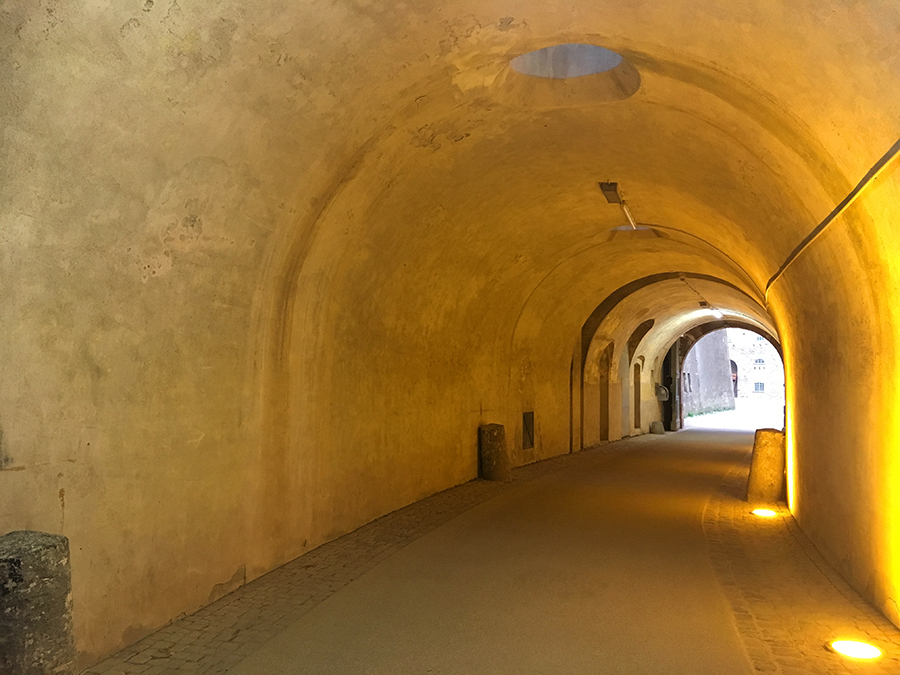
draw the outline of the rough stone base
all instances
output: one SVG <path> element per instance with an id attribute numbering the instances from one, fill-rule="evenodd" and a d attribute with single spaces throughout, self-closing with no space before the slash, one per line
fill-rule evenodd
<path id="1" fill-rule="evenodd" d="M 751 468 L 748 482 L 747 501 L 751 503 L 776 503 L 784 498 L 784 477 L 785 463 L 784 432 L 774 429 L 758 429 L 755 434 Z"/>
<path id="2" fill-rule="evenodd" d="M 512 480 L 511 465 L 506 442 L 504 426 L 499 424 L 488 424 L 479 427 L 479 449 L 480 477 L 486 480 L 502 481 L 507 482 Z"/>
<path id="3" fill-rule="evenodd" d="M 651 422 L 649 430 L 651 434 L 655 434 L 660 435 L 666 433 L 662 422 L 658 421 Z"/>
<path id="4" fill-rule="evenodd" d="M 72 616 L 71 583 L 68 540 L 62 536 L 30 531 L 16 531 L 0 537 L 0 672 L 4 675 L 72 675 L 75 671 L 75 655 Z"/>

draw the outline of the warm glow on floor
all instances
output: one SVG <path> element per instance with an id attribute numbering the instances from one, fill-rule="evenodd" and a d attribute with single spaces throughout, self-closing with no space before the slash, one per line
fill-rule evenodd
<path id="1" fill-rule="evenodd" d="M 830 643 L 830 647 L 836 652 L 840 654 L 851 658 L 872 660 L 879 657 L 883 654 L 877 647 L 863 642 L 848 640 L 839 640 Z"/>
<path id="2" fill-rule="evenodd" d="M 761 509 L 755 509 L 751 512 L 755 515 L 767 518 L 774 517 L 778 514 L 774 511 L 769 509 L 765 509 L 759 508 Z"/>

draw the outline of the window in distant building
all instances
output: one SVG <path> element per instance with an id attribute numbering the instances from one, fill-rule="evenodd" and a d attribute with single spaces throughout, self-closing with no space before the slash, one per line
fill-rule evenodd
<path id="1" fill-rule="evenodd" d="M 764 392 L 764 383 L 760 382 L 755 382 L 754 385 L 754 390 L 756 393 L 760 393 Z"/>
<path id="2" fill-rule="evenodd" d="M 765 359 L 761 359 L 757 358 L 759 359 L 755 359 L 754 365 L 754 369 L 759 370 L 763 369 L 765 364 Z"/>

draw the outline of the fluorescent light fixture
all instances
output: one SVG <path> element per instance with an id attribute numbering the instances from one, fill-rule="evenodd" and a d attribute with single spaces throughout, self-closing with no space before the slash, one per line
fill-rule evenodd
<path id="1" fill-rule="evenodd" d="M 618 190 L 618 182 L 600 182 L 599 186 L 608 203 L 615 204 L 619 204 L 627 218 L 632 230 L 637 230 L 638 227 L 631 211 L 626 203 L 621 197 Z"/>
<path id="2" fill-rule="evenodd" d="M 600 182 L 599 186 L 605 198 L 607 199 L 608 203 L 614 203 L 618 204 L 623 202 L 618 191 L 618 183 L 614 182 Z"/>

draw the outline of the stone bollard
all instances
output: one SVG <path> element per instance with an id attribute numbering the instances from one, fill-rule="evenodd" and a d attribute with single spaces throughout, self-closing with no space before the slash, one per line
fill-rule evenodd
<path id="1" fill-rule="evenodd" d="M 499 424 L 487 424 L 479 427 L 479 451 L 480 477 L 487 480 L 508 482 L 512 480 L 510 460 L 506 442 L 504 426 Z"/>
<path id="2" fill-rule="evenodd" d="M 758 429 L 755 434 L 750 473 L 748 484 L 747 501 L 753 503 L 774 503 L 783 499 L 785 462 L 784 432 L 774 429 Z"/>
<path id="3" fill-rule="evenodd" d="M 0 672 L 4 675 L 72 675 L 75 671 L 75 654 L 72 615 L 71 582 L 68 541 L 65 537 L 32 531 L 16 531 L 0 537 Z"/>
<path id="4" fill-rule="evenodd" d="M 655 420 L 651 422 L 649 430 L 651 434 L 655 434 L 660 435 L 666 433 L 662 422 Z"/>

